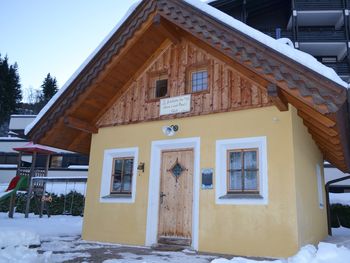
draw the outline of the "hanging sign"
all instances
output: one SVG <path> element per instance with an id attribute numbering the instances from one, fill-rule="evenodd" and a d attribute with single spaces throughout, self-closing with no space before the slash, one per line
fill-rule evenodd
<path id="1" fill-rule="evenodd" d="M 186 95 L 182 96 L 174 97 L 162 99 L 160 101 L 160 116 L 180 113 L 189 112 L 191 109 L 191 95 Z"/>

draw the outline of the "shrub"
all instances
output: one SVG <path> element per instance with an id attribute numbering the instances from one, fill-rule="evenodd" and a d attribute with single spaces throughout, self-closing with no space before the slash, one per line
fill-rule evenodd
<path id="1" fill-rule="evenodd" d="M 331 218 L 331 225 L 333 228 L 337 228 L 341 226 L 343 227 L 350 228 L 350 206 L 339 204 L 332 204 L 330 208 Z"/>
<path id="2" fill-rule="evenodd" d="M 44 213 L 45 214 L 49 213 L 51 215 L 62 215 L 64 214 L 76 216 L 81 216 L 83 215 L 85 199 L 83 195 L 75 191 L 72 191 L 65 195 L 61 194 L 62 195 L 51 194 L 47 193 L 46 196 L 51 196 L 53 202 L 45 202 Z M 27 197 L 27 193 L 17 193 L 16 198 L 16 206 L 15 211 L 18 213 L 25 213 L 25 209 Z M 32 198 L 30 205 L 30 213 L 39 214 L 40 208 L 40 198 Z M 10 198 L 0 201 L 0 212 L 8 212 L 9 208 Z"/>

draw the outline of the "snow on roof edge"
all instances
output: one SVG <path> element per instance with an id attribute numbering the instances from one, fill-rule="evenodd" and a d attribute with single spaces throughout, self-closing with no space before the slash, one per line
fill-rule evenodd
<path id="1" fill-rule="evenodd" d="M 220 21 L 230 27 L 237 30 L 261 43 L 270 48 L 276 51 L 305 66 L 321 75 L 338 84 L 346 88 L 349 88 L 349 84 L 342 80 L 338 75 L 333 69 L 326 66 L 318 61 L 311 55 L 302 51 L 295 49 L 249 26 L 236 19 L 217 9 L 207 4 L 214 1 L 210 0 L 206 2 L 202 2 L 197 0 L 184 0 L 185 2 L 209 15 L 210 16 Z"/>
<path id="2" fill-rule="evenodd" d="M 130 7 L 125 14 L 117 24 L 110 32 L 101 42 L 98 46 L 85 60 L 80 66 L 66 82 L 56 93 L 44 107 L 30 124 L 26 126 L 24 133 L 27 135 L 53 105 L 58 99 L 67 89 L 83 70 L 108 41 L 118 30 L 121 26 L 128 18 L 134 10 L 138 7 L 142 0 L 139 0 L 132 5 Z"/>

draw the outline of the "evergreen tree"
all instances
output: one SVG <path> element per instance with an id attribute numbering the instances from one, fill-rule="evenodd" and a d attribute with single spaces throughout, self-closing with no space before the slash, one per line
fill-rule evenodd
<path id="1" fill-rule="evenodd" d="M 12 65 L 9 64 L 7 56 L 2 58 L 0 53 L 0 124 L 4 123 L 4 122 L 9 120 L 11 114 L 16 113 L 21 103 L 22 95 L 21 90 L 20 79 L 18 73 L 18 67 L 16 62 Z"/>
<path id="2" fill-rule="evenodd" d="M 44 104 L 44 105 L 54 96 L 58 89 L 57 84 L 56 78 L 51 76 L 50 73 L 48 73 L 41 86 L 42 90 L 42 99 L 41 99 Z"/>

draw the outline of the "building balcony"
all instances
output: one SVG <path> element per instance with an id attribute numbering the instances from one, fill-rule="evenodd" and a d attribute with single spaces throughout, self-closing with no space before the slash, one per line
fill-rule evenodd
<path id="1" fill-rule="evenodd" d="M 333 28 L 328 28 L 330 27 L 324 28 L 315 28 L 309 27 L 311 28 L 299 28 L 297 37 L 299 42 L 337 42 L 346 41 L 346 35 L 345 30 L 341 29 L 340 30 L 336 30 Z"/>
<path id="2" fill-rule="evenodd" d="M 343 1 L 341 0 L 294 0 L 295 2 L 295 6 L 296 10 L 340 10 L 344 8 Z"/>
<path id="3" fill-rule="evenodd" d="M 350 67 L 348 63 L 346 62 L 338 62 L 334 63 L 322 63 L 329 67 L 334 69 L 337 73 L 339 75 L 350 75 Z"/>

